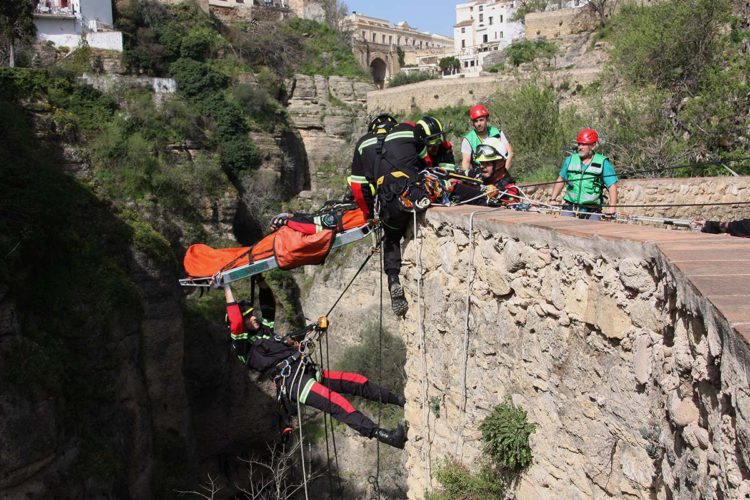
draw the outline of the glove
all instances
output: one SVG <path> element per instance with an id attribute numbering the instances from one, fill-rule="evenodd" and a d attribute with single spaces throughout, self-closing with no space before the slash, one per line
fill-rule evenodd
<path id="1" fill-rule="evenodd" d="M 500 194 L 500 190 L 494 185 L 490 184 L 490 185 L 483 186 L 483 190 L 485 193 L 487 197 L 491 199 L 496 197 Z"/>
<path id="2" fill-rule="evenodd" d="M 292 215 L 288 213 L 279 213 L 272 219 L 269 228 L 272 231 L 276 231 L 281 227 L 287 224 L 288 220 Z"/>

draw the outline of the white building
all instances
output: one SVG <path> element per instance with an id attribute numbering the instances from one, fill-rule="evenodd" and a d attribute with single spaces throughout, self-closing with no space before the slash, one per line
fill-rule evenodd
<path id="1" fill-rule="evenodd" d="M 491 52 L 502 50 L 516 40 L 523 37 L 525 33 L 525 26 L 519 21 L 510 21 L 520 6 L 521 2 L 517 0 L 474 0 L 456 5 L 456 23 L 454 27 L 454 34 L 455 50 L 461 63 L 461 72 L 467 76 L 478 76 L 482 69 L 484 57 Z M 545 10 L 548 11 L 583 7 L 589 0 L 551 0 Z"/>
<path id="2" fill-rule="evenodd" d="M 461 64 L 461 71 L 468 76 L 478 76 L 481 70 L 484 57 L 490 52 L 502 50 L 515 40 L 524 37 L 524 27 L 522 23 L 509 21 L 515 13 L 519 2 L 510 0 L 475 0 L 456 5 L 456 23 L 454 27 L 454 37 L 455 51 Z"/>
<path id="3" fill-rule="evenodd" d="M 113 21 L 112 4 L 110 0 L 34 0 L 34 12 L 33 16 L 37 31 L 37 39 L 44 41 L 52 41 L 56 46 L 76 48 L 80 43 L 84 34 L 90 47 L 94 48 L 119 51 L 123 51 L 123 42 L 122 33 L 113 29 Z"/>

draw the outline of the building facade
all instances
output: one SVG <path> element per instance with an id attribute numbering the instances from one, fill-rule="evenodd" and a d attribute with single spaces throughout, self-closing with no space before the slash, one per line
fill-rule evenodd
<path id="1" fill-rule="evenodd" d="M 113 29 L 113 15 L 111 2 L 98 0 L 33 0 L 33 19 L 37 29 L 37 39 L 41 41 L 49 41 L 60 47 L 74 48 L 79 46 L 84 36 L 88 45 L 93 48 L 108 50 L 123 51 L 122 33 Z"/>
<path id="2" fill-rule="evenodd" d="M 418 70 L 434 71 L 438 67 L 435 61 L 453 53 L 453 39 L 446 36 L 422 32 L 405 22 L 401 22 L 395 25 L 386 20 L 364 15 L 355 11 L 345 20 L 352 35 L 352 50 L 362 66 L 369 70 L 376 84 L 381 86 L 396 73 L 402 70 Z M 403 54 L 403 65 L 399 60 L 398 53 L 400 48 Z"/>
<path id="3" fill-rule="evenodd" d="M 468 76 L 478 76 L 482 69 L 482 64 L 485 56 L 492 52 L 502 50 L 514 41 L 524 36 L 524 24 L 518 21 L 511 21 L 517 10 L 519 2 L 511 0 L 475 0 L 456 5 L 456 23 L 454 27 L 454 49 L 461 64 L 461 72 Z"/>

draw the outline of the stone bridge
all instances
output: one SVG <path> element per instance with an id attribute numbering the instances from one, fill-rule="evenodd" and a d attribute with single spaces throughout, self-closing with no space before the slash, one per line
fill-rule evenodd
<path id="1" fill-rule="evenodd" d="M 352 52 L 362 67 L 372 75 L 373 81 L 378 87 L 382 89 L 386 81 L 399 72 L 401 68 L 396 50 L 394 45 L 372 43 L 368 42 L 357 41 L 353 43 Z"/>
<path id="2" fill-rule="evenodd" d="M 505 397 L 524 408 L 537 428 L 531 439 L 534 462 L 521 477 L 514 495 L 518 498 L 746 498 L 750 493 L 750 255 L 750 239 L 501 210 L 473 212 L 477 207 L 433 208 L 426 213 L 418 234 L 405 248 L 403 273 L 411 308 L 400 328 L 407 345 L 406 420 L 411 424 L 406 448 L 409 498 L 418 498 L 438 486 L 434 480 L 436 468 L 451 455 L 475 471 L 483 450 L 479 423 Z M 748 178 L 730 178 L 727 186 L 717 185 L 717 200 L 747 201 Z M 696 184 L 673 180 L 674 203 L 694 190 Z M 749 217 L 748 207 L 736 205 L 733 218 Z M 641 180 L 641 194 L 650 191 L 650 181 Z"/>

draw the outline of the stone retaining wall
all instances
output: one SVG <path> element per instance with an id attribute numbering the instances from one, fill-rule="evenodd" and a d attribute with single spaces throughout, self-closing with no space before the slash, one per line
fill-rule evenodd
<path id="1" fill-rule="evenodd" d="M 401 328 L 408 347 L 406 417 L 410 424 L 407 458 L 409 498 L 420 498 L 437 484 L 430 480 L 443 457 L 454 456 L 475 470 L 481 453 L 480 423 L 493 407 L 507 398 L 524 408 L 537 428 L 531 439 L 534 459 L 515 490 L 517 498 L 744 498 L 750 494 L 750 392 L 748 384 L 750 317 L 742 305 L 750 302 L 750 288 L 740 275 L 750 255 L 750 242 L 744 239 L 684 233 L 512 212 L 498 212 L 476 216 L 471 244 L 468 230 L 470 208 L 429 210 L 422 224 L 419 239 L 410 241 L 405 250 L 404 280 L 411 308 Z M 467 352 L 464 347 L 468 262 L 473 251 Z M 417 266 L 423 271 L 418 301 Z"/>
<path id="2" fill-rule="evenodd" d="M 621 180 L 618 184 L 618 205 L 657 205 L 730 203 L 739 202 L 750 202 L 750 176 L 724 176 L 726 177 L 694 178 L 628 179 Z M 750 218 L 750 205 L 717 205 L 717 206 L 643 207 L 623 207 L 617 211 L 624 214 L 684 218 L 697 218 L 703 220 L 731 220 L 745 218 Z M 533 199 L 548 203 L 551 190 L 551 185 L 527 191 Z"/>

